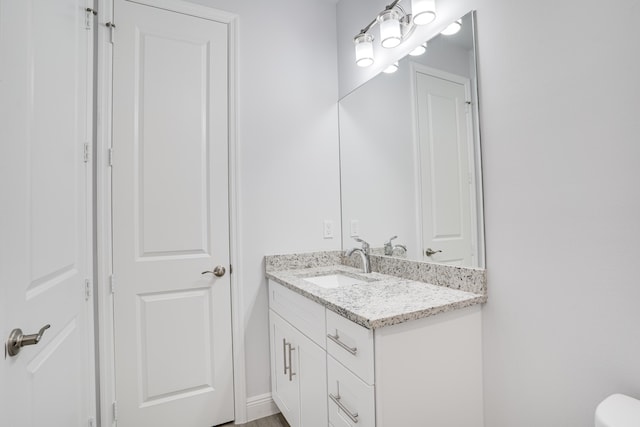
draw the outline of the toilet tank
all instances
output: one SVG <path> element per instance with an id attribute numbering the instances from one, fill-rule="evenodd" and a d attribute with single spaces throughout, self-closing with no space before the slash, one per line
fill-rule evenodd
<path id="1" fill-rule="evenodd" d="M 596 409 L 595 416 L 595 427 L 636 427 L 640 426 L 640 401 L 625 395 L 619 394 L 613 394 L 601 402 Z"/>

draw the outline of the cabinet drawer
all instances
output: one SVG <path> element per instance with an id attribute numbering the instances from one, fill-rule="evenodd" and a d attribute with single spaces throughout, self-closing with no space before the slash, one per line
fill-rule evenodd
<path id="1" fill-rule="evenodd" d="M 326 348 L 325 310 L 324 306 L 314 302 L 307 298 L 269 279 L 269 307 L 277 313 L 283 318 L 321 347 Z"/>
<path id="2" fill-rule="evenodd" d="M 373 331 L 365 328 L 327 309 L 326 315 L 327 321 L 327 351 L 331 355 L 368 384 L 374 385 L 374 361 L 373 338 Z"/>
<path id="3" fill-rule="evenodd" d="M 329 413 L 329 421 L 332 426 L 339 427 L 375 427 L 375 400 L 374 386 L 368 385 L 330 356 L 327 357 L 328 367 L 328 391 Z"/>

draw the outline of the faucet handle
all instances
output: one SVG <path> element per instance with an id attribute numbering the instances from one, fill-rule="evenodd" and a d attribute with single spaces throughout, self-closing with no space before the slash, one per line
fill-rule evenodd
<path id="1" fill-rule="evenodd" d="M 370 247 L 369 243 L 358 237 L 353 237 L 355 238 L 353 239 L 362 244 L 362 248 L 367 254 L 370 248 Z"/>
<path id="2" fill-rule="evenodd" d="M 398 237 L 396 236 L 392 236 L 388 241 L 384 243 L 384 254 L 388 256 L 389 256 L 393 255 L 393 251 L 392 240 L 396 239 Z"/>

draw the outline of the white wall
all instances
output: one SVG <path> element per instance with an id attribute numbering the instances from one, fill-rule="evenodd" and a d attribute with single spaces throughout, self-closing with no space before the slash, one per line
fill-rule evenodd
<path id="1" fill-rule="evenodd" d="M 577 0 L 528 2 L 464 0 L 452 1 L 440 0 L 437 5 L 448 20 L 475 7 L 478 11 L 479 63 L 489 301 L 484 308 L 484 340 L 485 414 L 487 427 L 581 427 L 593 425 L 593 412 L 598 402 L 614 390 L 640 397 L 640 281 L 637 270 L 640 263 L 640 112 L 640 58 L 636 25 L 640 18 L 640 3 L 636 0 L 616 0 L 605 2 Z M 338 7 L 340 94 L 346 94 L 369 76 L 353 65 L 352 35 L 375 15 L 369 0 L 342 0 Z"/>
<path id="2" fill-rule="evenodd" d="M 269 392 L 268 309 L 266 285 L 263 269 L 263 256 L 267 254 L 340 249 L 339 163 L 338 158 L 336 33 L 335 2 L 314 0 L 192 0 L 203 4 L 239 15 L 238 135 L 240 178 L 240 246 L 241 264 L 238 270 L 245 305 L 247 394 L 251 397 Z M 322 238 L 323 219 L 332 220 L 336 227 L 333 241 Z"/>

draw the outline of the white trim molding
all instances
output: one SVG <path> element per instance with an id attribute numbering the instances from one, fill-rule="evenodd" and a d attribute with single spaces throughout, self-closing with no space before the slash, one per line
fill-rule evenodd
<path id="1" fill-rule="evenodd" d="M 273 400 L 271 393 L 265 393 L 265 394 L 254 396 L 247 398 L 246 413 L 247 411 L 247 422 L 266 417 L 279 413 L 280 411 Z"/>
<path id="2" fill-rule="evenodd" d="M 97 282 L 95 286 L 97 297 L 96 323 L 97 329 L 97 349 L 99 401 L 99 426 L 110 427 L 115 424 L 113 405 L 115 401 L 115 384 L 113 330 L 113 303 L 110 280 L 112 273 L 111 205 L 111 169 L 109 165 L 109 156 L 111 145 L 112 99 L 112 48 L 110 30 L 103 24 L 113 21 L 113 0 L 105 0 L 98 12 L 96 62 L 96 140 L 95 144 L 96 174 L 95 218 L 96 224 L 96 272 Z"/>
<path id="3" fill-rule="evenodd" d="M 246 381 L 244 303 L 241 282 L 242 262 L 238 245 L 241 240 L 240 213 L 240 175 L 238 154 L 237 107 L 237 96 L 238 88 L 237 83 L 238 57 L 237 53 L 238 39 L 238 15 L 227 14 L 228 36 L 228 48 L 229 80 L 228 84 L 229 108 L 228 114 L 229 122 L 229 178 L 230 260 L 233 272 L 230 277 L 231 283 L 232 324 L 234 379 L 235 423 L 239 424 L 247 422 L 247 404 Z"/>

